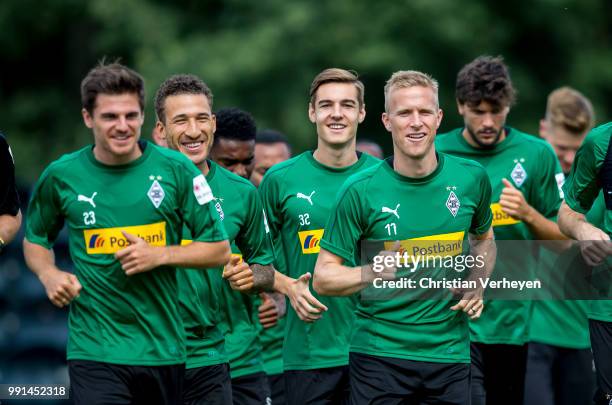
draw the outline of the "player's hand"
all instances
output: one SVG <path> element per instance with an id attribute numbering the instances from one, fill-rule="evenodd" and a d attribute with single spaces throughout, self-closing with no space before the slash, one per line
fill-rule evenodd
<path id="1" fill-rule="evenodd" d="M 311 273 L 307 272 L 291 282 L 289 286 L 288 296 L 292 306 L 301 320 L 309 323 L 317 320 L 321 318 L 323 312 L 327 311 L 329 309 L 315 298 L 310 291 L 309 284 L 311 277 Z"/>
<path id="2" fill-rule="evenodd" d="M 479 288 L 462 292 L 462 296 L 459 302 L 455 305 L 450 308 L 451 310 L 456 311 L 462 311 L 466 313 L 470 318 L 470 319 L 474 320 L 480 317 L 484 308 L 484 302 L 482 297 L 483 291 Z"/>
<path id="3" fill-rule="evenodd" d="M 529 222 L 533 208 L 527 202 L 522 192 L 514 187 L 505 177 L 502 181 L 505 186 L 501 194 L 499 203 L 503 211 L 515 219 L 520 221 Z"/>
<path id="4" fill-rule="evenodd" d="M 115 258 L 121 263 L 123 269 L 128 276 L 148 271 L 160 266 L 163 262 L 164 249 L 159 247 L 150 246 L 146 241 L 127 232 L 121 231 L 130 244 L 129 246 L 119 251 L 115 254 Z"/>
<path id="5" fill-rule="evenodd" d="M 452 311 L 463 311 L 473 320 L 479 318 L 484 308 L 484 302 L 483 300 L 484 290 L 481 286 L 473 289 L 459 289 L 451 288 L 450 291 L 456 296 L 460 297 L 458 303 L 450 308 Z"/>
<path id="6" fill-rule="evenodd" d="M 232 256 L 229 263 L 224 268 L 222 276 L 229 282 L 232 289 L 239 291 L 249 291 L 253 286 L 254 279 L 253 277 L 253 273 L 249 265 L 238 256 Z"/>
<path id="7" fill-rule="evenodd" d="M 262 302 L 258 309 L 258 314 L 259 320 L 262 325 L 265 329 L 275 326 L 281 316 L 281 308 L 279 308 L 279 302 L 268 294 L 266 293 L 261 293 L 260 296 L 262 298 Z M 282 296 L 283 302 L 284 300 L 284 296 Z"/>
<path id="8" fill-rule="evenodd" d="M 602 264 L 605 259 L 612 254 L 612 243 L 609 236 L 600 229 L 593 226 L 587 223 L 582 228 L 578 236 L 581 253 L 586 263 L 591 266 L 596 266 Z"/>
<path id="9" fill-rule="evenodd" d="M 41 280 L 50 301 L 56 306 L 61 308 L 70 304 L 72 300 L 78 297 L 82 287 L 78 279 L 74 274 L 56 269 L 45 273 Z"/>

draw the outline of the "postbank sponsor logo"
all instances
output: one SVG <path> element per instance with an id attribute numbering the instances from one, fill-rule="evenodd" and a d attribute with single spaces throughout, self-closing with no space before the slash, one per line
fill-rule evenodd
<path id="1" fill-rule="evenodd" d="M 166 246 L 166 222 L 160 222 L 155 224 L 110 228 L 105 228 L 84 230 L 84 238 L 87 254 L 113 254 L 129 245 L 129 243 L 122 233 L 124 231 L 143 239 L 151 246 Z"/>
<path id="2" fill-rule="evenodd" d="M 303 255 L 304 254 L 318 254 L 320 250 L 319 244 L 324 232 L 324 229 L 318 229 L 314 230 L 310 230 L 302 231 L 298 232 L 298 234 Z"/>
<path id="3" fill-rule="evenodd" d="M 512 225 L 520 223 L 520 221 L 513 218 L 511 216 L 504 212 L 500 204 L 498 203 L 494 203 L 490 205 L 493 216 L 493 220 L 492 225 L 494 227 L 499 226 Z"/>
<path id="4" fill-rule="evenodd" d="M 463 253 L 463 248 L 465 231 L 433 235 L 422 237 L 403 240 L 400 241 L 400 247 L 399 251 L 400 255 L 408 254 L 407 257 L 411 259 L 419 257 L 456 256 Z M 388 241 L 384 243 L 385 250 L 391 250 L 396 242 L 392 241 Z"/>

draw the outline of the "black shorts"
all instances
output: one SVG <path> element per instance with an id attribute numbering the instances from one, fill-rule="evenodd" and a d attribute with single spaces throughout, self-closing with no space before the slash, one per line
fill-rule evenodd
<path id="1" fill-rule="evenodd" d="M 524 405 L 565 405 L 590 404 L 595 390 L 595 376 L 593 372 L 593 357 L 590 349 L 574 349 L 566 348 L 534 342 L 530 342 L 528 346 L 528 358 L 525 382 L 525 392 Z"/>
<path id="2" fill-rule="evenodd" d="M 527 345 L 487 344 L 472 342 L 471 347 L 472 373 L 472 405 L 510 405 L 523 404 L 524 389 L 527 359 Z"/>
<path id="3" fill-rule="evenodd" d="M 590 337 L 596 371 L 597 391 L 595 398 L 595 403 L 608 405 L 612 404 L 612 322 L 605 322 L 589 319 L 589 325 Z"/>
<path id="4" fill-rule="evenodd" d="M 285 376 L 285 391 L 287 402 L 291 405 L 297 404 L 336 405 L 349 404 L 348 399 L 350 390 L 349 381 L 349 373 L 348 366 L 335 367 L 307 370 L 288 370 L 284 372 Z"/>
<path id="5" fill-rule="evenodd" d="M 175 405 L 181 403 L 185 369 L 184 364 L 163 366 L 137 366 L 121 365 L 85 360 L 69 360 L 68 365 L 72 397 L 75 405 Z"/>
<path id="6" fill-rule="evenodd" d="M 220 364 L 195 368 L 186 370 L 183 397 L 183 403 L 186 405 L 197 405 L 201 404 L 224 405 L 232 403 L 232 390 L 228 363 Z"/>
<path id="7" fill-rule="evenodd" d="M 233 403 L 235 405 L 270 405 L 271 401 L 271 394 L 267 376 L 264 372 L 260 372 L 231 379 Z"/>
<path id="8" fill-rule="evenodd" d="M 289 405 L 285 396 L 285 379 L 283 373 L 276 374 L 267 374 L 269 384 L 271 391 L 272 405 Z"/>
<path id="9" fill-rule="evenodd" d="M 415 361 L 395 358 L 375 356 L 351 352 L 349 365 L 350 369 L 350 396 L 351 404 L 357 405 L 374 404 L 391 404 L 422 405 L 427 404 L 470 405 L 470 365 L 466 363 L 439 363 Z"/>

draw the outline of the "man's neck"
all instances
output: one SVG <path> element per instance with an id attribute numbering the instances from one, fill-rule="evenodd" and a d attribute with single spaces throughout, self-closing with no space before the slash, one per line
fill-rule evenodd
<path id="1" fill-rule="evenodd" d="M 339 148 L 334 148 L 320 141 L 319 141 L 317 149 L 313 153 L 314 158 L 320 163 L 326 166 L 337 168 L 347 167 L 352 165 L 357 162 L 358 158 L 357 157 L 355 145 L 355 139 Z"/>
<path id="2" fill-rule="evenodd" d="M 207 160 L 206 159 L 203 161 L 198 165 L 197 166 L 200 170 L 203 175 L 206 176 L 210 171 L 209 165 Z"/>
<path id="3" fill-rule="evenodd" d="M 423 178 L 435 171 L 438 165 L 435 149 L 433 147 L 430 152 L 422 159 L 417 159 L 411 158 L 397 151 L 394 151 L 394 158 L 393 162 L 394 170 L 403 176 L 411 178 Z"/>

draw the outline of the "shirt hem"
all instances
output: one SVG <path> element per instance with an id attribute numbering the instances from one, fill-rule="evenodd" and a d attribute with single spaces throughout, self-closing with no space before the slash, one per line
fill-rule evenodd
<path id="1" fill-rule="evenodd" d="M 341 361 L 326 362 L 311 364 L 291 364 L 285 363 L 283 367 L 283 371 L 302 370 L 313 370 L 318 369 L 335 367 L 346 366 L 348 365 L 348 358 L 345 359 L 347 360 Z"/>
<path id="2" fill-rule="evenodd" d="M 156 366 L 177 365 L 186 364 L 186 356 L 172 359 L 160 360 L 126 359 L 117 359 L 99 356 L 101 357 L 76 354 L 67 355 L 67 360 L 80 360 L 93 361 L 103 363 L 134 366 Z"/>
<path id="3" fill-rule="evenodd" d="M 237 370 L 239 371 L 231 371 L 231 363 L 230 366 L 230 378 L 232 379 L 241 377 L 258 373 L 264 372 L 263 368 L 261 367 L 252 368 Z"/>
<path id="4" fill-rule="evenodd" d="M 374 352 L 369 350 L 356 347 L 351 347 L 350 352 L 368 355 L 401 359 L 416 361 L 426 362 L 441 363 L 461 363 L 463 364 L 470 363 L 470 357 L 460 357 L 462 358 L 428 356 L 408 355 L 404 353 L 383 352 L 379 351 Z"/>

